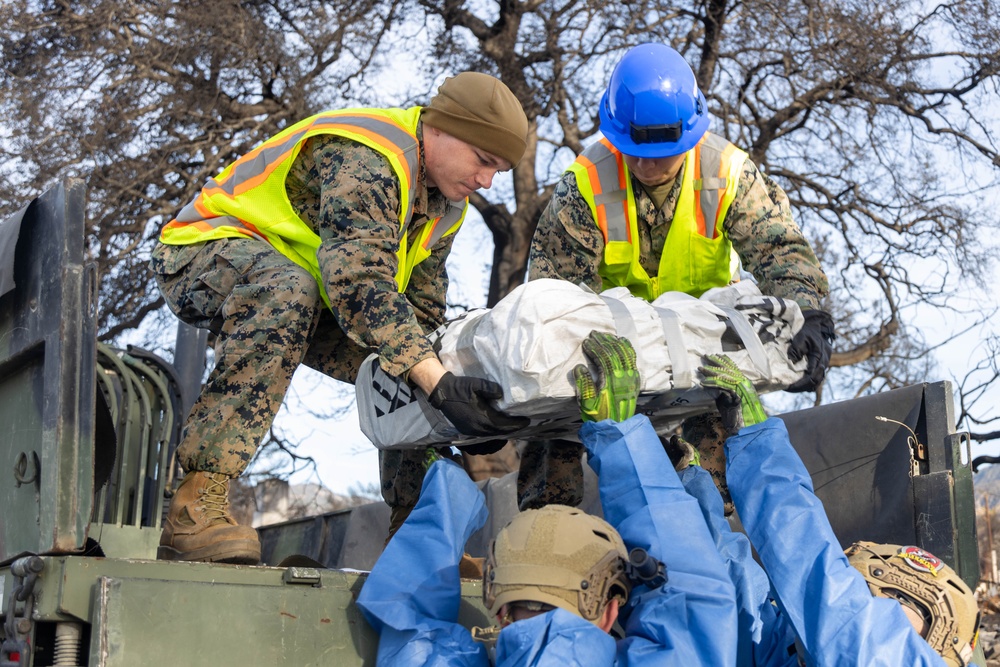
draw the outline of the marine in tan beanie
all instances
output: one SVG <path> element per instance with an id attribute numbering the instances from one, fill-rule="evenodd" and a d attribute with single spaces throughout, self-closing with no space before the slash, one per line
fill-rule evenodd
<path id="1" fill-rule="evenodd" d="M 426 125 L 439 129 L 454 137 L 506 160 L 513 166 L 517 165 L 525 151 L 528 122 L 520 103 L 511 91 L 499 80 L 489 75 L 475 72 L 464 72 L 446 80 L 439 88 L 437 93 L 423 110 L 421 118 Z"/>

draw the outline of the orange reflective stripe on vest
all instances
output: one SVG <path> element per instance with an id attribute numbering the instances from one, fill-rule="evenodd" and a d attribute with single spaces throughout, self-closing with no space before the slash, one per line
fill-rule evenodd
<path id="1" fill-rule="evenodd" d="M 586 149 L 569 168 L 576 176 L 578 189 L 588 205 L 605 241 L 600 271 L 605 287 L 626 286 L 635 295 L 650 301 L 667 291 L 680 291 L 698 296 L 709 288 L 728 284 L 733 276 L 738 274 L 738 259 L 723 231 L 723 221 L 732 203 L 747 154 L 720 137 L 709 133 L 685 156 L 680 193 L 660 259 L 658 275 L 651 279 L 639 262 L 638 223 L 630 175 L 621 153 L 606 140 L 599 141 Z"/>
<path id="2" fill-rule="evenodd" d="M 312 136 L 324 134 L 347 138 L 376 150 L 388 161 L 400 185 L 400 206 L 397 215 L 401 230 L 396 280 L 399 291 L 405 290 L 415 265 L 427 257 L 435 242 L 457 230 L 464 218 L 465 202 L 450 209 L 443 220 L 429 222 L 417 233 L 421 241 L 407 250 L 409 229 L 419 170 L 419 149 L 415 135 L 421 107 L 406 109 L 349 109 L 321 113 L 301 121 L 270 138 L 234 162 L 207 183 L 200 193 L 161 231 L 161 242 L 182 245 L 229 237 L 252 237 L 269 243 L 278 251 L 310 272 L 319 284 L 324 301 L 329 305 L 316 254 L 321 239 L 300 217 L 287 198 L 285 180 L 293 162 L 305 141 Z"/>
<path id="3" fill-rule="evenodd" d="M 614 149 L 605 138 L 598 142 L 605 147 L 605 151 L 596 151 L 590 156 L 586 150 L 570 168 L 577 172 L 578 183 L 582 177 L 587 182 L 591 196 L 587 200 L 595 220 L 606 240 L 632 242 L 631 228 L 628 224 L 630 203 L 634 206 L 634 201 L 631 197 L 631 184 L 622 154 Z"/>
<path id="4" fill-rule="evenodd" d="M 457 232 L 464 221 L 467 207 L 453 203 L 442 217 L 429 221 L 415 230 L 410 230 L 402 237 L 398 254 L 400 268 L 405 267 L 405 271 L 397 271 L 396 279 L 399 291 L 403 292 L 408 285 L 414 267 L 431 255 L 433 247 L 443 238 Z M 408 246 L 408 240 L 412 235 L 414 243 Z"/>

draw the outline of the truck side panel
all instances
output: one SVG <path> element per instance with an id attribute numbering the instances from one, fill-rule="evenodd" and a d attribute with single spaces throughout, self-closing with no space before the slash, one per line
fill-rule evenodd
<path id="1" fill-rule="evenodd" d="M 3 233 L 4 244 L 15 243 L 15 253 L 6 248 L 0 255 L 13 261 L 11 274 L 16 288 L 0 296 L 0 463 L 0 559 L 3 563 L 24 552 L 41 553 L 75 551 L 84 545 L 93 503 L 93 448 L 95 384 L 94 351 L 96 341 L 95 266 L 85 261 L 84 239 L 85 189 L 82 182 L 70 181 L 47 192 L 2 225 L 19 225 L 18 233 Z"/>

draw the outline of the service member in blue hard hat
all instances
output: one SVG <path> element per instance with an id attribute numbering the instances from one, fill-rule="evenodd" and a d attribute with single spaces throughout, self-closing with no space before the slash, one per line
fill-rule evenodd
<path id="1" fill-rule="evenodd" d="M 762 293 L 798 302 L 806 322 L 789 347 L 792 361 L 807 358 L 805 376 L 788 391 L 814 391 L 823 380 L 832 350 L 833 322 L 821 303 L 828 293 L 828 282 L 813 250 L 792 217 L 787 195 L 772 179 L 758 169 L 746 152 L 711 131 L 708 105 L 690 66 L 677 51 L 663 44 L 647 43 L 631 48 L 614 69 L 599 110 L 602 139 L 589 146 L 565 172 L 538 223 L 530 252 L 529 279 L 556 278 L 584 284 L 597 291 L 621 285 L 650 302 L 667 291 L 681 291 L 695 296 L 738 279 L 741 268 L 754 276 Z M 522 461 L 518 495 L 522 510 L 552 502 L 574 505 L 583 497 L 578 445 L 551 440 L 543 445 L 529 442 Z M 723 433 L 713 435 L 714 452 L 702 451 L 702 461 L 708 468 L 715 459 L 721 466 Z M 696 443 L 706 438 L 688 437 Z M 712 471 L 721 482 L 721 471 Z"/>

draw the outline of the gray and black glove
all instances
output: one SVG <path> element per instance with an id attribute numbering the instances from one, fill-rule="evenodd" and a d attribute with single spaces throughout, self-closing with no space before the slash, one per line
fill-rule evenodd
<path id="1" fill-rule="evenodd" d="M 679 472 L 693 465 L 696 466 L 701 466 L 699 452 L 693 446 L 680 436 L 675 434 L 668 438 L 660 437 L 660 440 L 675 470 Z"/>
<path id="2" fill-rule="evenodd" d="M 805 357 L 808 364 L 802 378 L 791 385 L 785 390 L 792 393 L 815 391 L 823 381 L 832 353 L 832 343 L 835 338 L 833 320 L 829 313 L 819 310 L 808 309 L 802 311 L 805 321 L 801 330 L 795 335 L 788 348 L 788 356 L 794 363 Z"/>
<path id="3" fill-rule="evenodd" d="M 500 385 L 495 382 L 481 378 L 457 376 L 447 371 L 441 378 L 429 397 L 430 404 L 441 412 L 463 434 L 473 436 L 495 436 L 513 432 L 527 426 L 531 422 L 528 417 L 513 416 L 498 410 L 492 405 L 492 401 L 503 397 L 503 391 Z"/>

